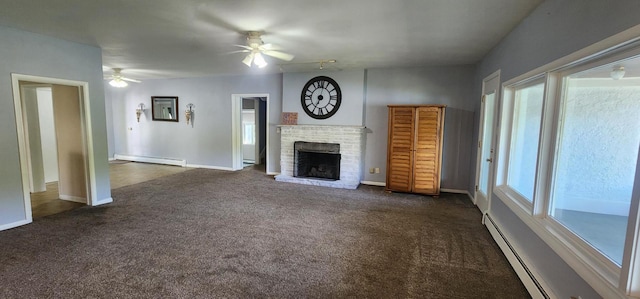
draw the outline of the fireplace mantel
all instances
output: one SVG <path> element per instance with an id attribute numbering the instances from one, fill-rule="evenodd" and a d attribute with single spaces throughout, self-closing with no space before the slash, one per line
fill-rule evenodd
<path id="1" fill-rule="evenodd" d="M 296 183 L 331 187 L 338 188 L 355 189 L 359 185 L 362 175 L 363 156 L 365 143 L 365 126 L 316 125 L 280 125 L 281 145 L 281 174 L 274 177 L 278 181 L 291 182 Z M 329 143 L 336 143 L 340 144 L 340 152 L 341 156 L 340 169 L 340 179 L 333 181 L 319 179 L 305 178 L 298 178 L 293 176 L 294 158 L 294 141 L 299 141 Z"/>

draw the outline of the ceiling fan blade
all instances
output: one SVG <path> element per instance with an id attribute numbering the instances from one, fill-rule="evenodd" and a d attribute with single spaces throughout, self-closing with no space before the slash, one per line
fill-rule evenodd
<path id="1" fill-rule="evenodd" d="M 233 45 L 235 46 L 243 48 L 248 50 L 252 50 L 254 49 L 250 47 L 245 45 Z"/>
<path id="2" fill-rule="evenodd" d="M 267 50 L 262 52 L 263 54 L 279 59 L 287 61 L 291 61 L 295 56 L 294 55 L 278 51 Z"/>
<path id="3" fill-rule="evenodd" d="M 140 83 L 143 81 L 127 78 L 123 77 L 119 78 L 122 79 L 122 80 L 136 83 Z"/>
<path id="4" fill-rule="evenodd" d="M 238 51 L 233 51 L 224 53 L 222 53 L 226 55 L 230 54 L 243 53 L 249 53 L 252 51 L 248 50 L 236 50 Z"/>
<path id="5" fill-rule="evenodd" d="M 225 30 L 234 32 L 238 33 L 242 33 L 244 30 L 225 20 L 212 12 L 205 9 L 198 9 L 196 12 L 196 18 L 197 18 L 205 22 L 214 26 Z"/>

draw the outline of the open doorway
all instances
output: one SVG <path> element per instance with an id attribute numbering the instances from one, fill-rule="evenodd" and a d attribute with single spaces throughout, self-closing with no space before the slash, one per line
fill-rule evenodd
<path id="1" fill-rule="evenodd" d="M 19 147 L 26 218 L 30 220 L 91 204 L 95 188 L 93 157 L 89 148 L 91 136 L 88 129 L 89 123 L 88 83 L 42 77 L 13 74 L 14 99 Z"/>
<path id="2" fill-rule="evenodd" d="M 79 122 L 79 114 L 75 113 L 79 105 L 79 95 L 78 88 L 58 85 L 29 83 L 20 81 L 20 85 L 26 123 L 26 128 L 29 157 L 31 205 L 33 219 L 38 218 L 77 208 L 86 205 L 86 195 L 81 197 L 85 192 L 76 192 L 69 182 L 67 169 L 59 169 L 58 142 L 58 135 L 74 136 L 71 142 L 76 143 L 74 139 L 80 134 L 76 126 Z M 63 167 L 69 168 L 73 163 L 66 157 L 77 144 L 70 144 L 62 139 L 62 159 Z M 54 106 L 53 95 L 55 90 L 57 100 Z M 61 171 L 63 178 L 62 182 L 67 184 L 59 184 Z M 84 184 L 84 178 L 81 178 L 79 183 Z M 69 112 L 76 115 L 68 116 Z M 72 126 L 71 131 L 67 126 Z M 58 123 L 56 127 L 56 118 Z"/>
<path id="3" fill-rule="evenodd" d="M 256 169 L 266 171 L 268 140 L 267 126 L 268 122 L 268 94 L 243 94 L 241 95 L 232 95 L 232 104 L 233 115 L 232 119 L 233 145 L 233 169 L 236 170 L 257 165 Z"/>

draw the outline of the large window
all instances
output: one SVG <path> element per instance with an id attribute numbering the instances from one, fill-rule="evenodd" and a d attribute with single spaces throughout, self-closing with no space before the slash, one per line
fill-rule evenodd
<path id="1" fill-rule="evenodd" d="M 614 261 L 617 265 L 621 265 L 638 154 L 638 147 L 640 143 L 640 58 L 635 58 L 585 70 L 563 76 L 561 103 L 561 124 L 558 131 L 555 169 L 549 215 L 572 231 Z M 624 65 L 626 76 L 611 78 L 612 74 L 622 73 L 620 67 Z"/>
<path id="2" fill-rule="evenodd" d="M 640 296 L 640 260 L 634 253 L 640 251 L 638 237 L 638 221 L 640 194 L 638 160 L 640 145 L 640 45 L 631 46 L 627 45 L 592 57 L 549 67 L 546 72 L 540 71 L 529 77 L 523 76 L 505 83 L 502 98 L 495 194 L 509 207 L 581 275 L 591 282 L 604 280 L 609 284 L 604 293 Z"/>

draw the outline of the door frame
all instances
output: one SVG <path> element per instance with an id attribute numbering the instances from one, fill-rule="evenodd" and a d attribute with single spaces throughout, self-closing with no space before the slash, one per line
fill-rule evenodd
<path id="1" fill-rule="evenodd" d="M 501 70 L 499 69 L 483 79 L 481 99 L 480 110 L 480 115 L 478 131 L 478 145 L 477 149 L 475 183 L 473 202 L 481 211 L 484 214 L 488 213 L 491 207 L 492 192 L 494 179 L 495 163 L 491 163 L 488 174 L 488 178 L 486 200 L 486 207 L 483 207 L 484 203 L 480 203 L 478 199 L 478 189 L 480 177 L 482 160 L 482 151 L 481 142 L 484 131 L 485 111 L 485 104 L 483 99 L 489 90 L 487 90 L 487 83 L 493 80 L 498 80 L 497 86 L 495 90 L 494 105 L 494 115 L 492 127 L 491 148 L 495 149 L 497 138 L 497 126 L 499 115 L 500 83 L 500 76 Z M 494 154 L 494 162 L 495 160 L 495 152 Z"/>
<path id="2" fill-rule="evenodd" d="M 26 223 L 32 222 L 32 214 L 29 183 L 30 179 L 29 160 L 29 150 L 27 146 L 25 131 L 25 125 L 26 117 L 21 97 L 20 81 L 28 81 L 33 83 L 46 84 L 53 84 L 77 87 L 80 89 L 79 94 L 81 98 L 79 100 L 81 108 L 80 117 L 82 126 L 85 178 L 87 193 L 86 205 L 95 205 L 97 196 L 95 162 L 91 121 L 89 89 L 89 83 L 84 81 L 78 81 L 47 77 L 11 73 L 14 103 L 14 107 L 18 145 L 22 186 L 24 202 Z"/>
<path id="3" fill-rule="evenodd" d="M 268 174 L 269 164 L 269 145 L 270 143 L 268 126 L 269 124 L 269 101 L 270 95 L 267 93 L 263 93 L 259 94 L 231 94 L 232 108 L 232 163 L 232 170 L 239 170 L 243 169 L 243 156 L 242 149 L 243 151 L 242 136 L 242 104 L 243 98 L 266 98 L 266 120 L 267 128 L 266 133 L 265 168 Z"/>

